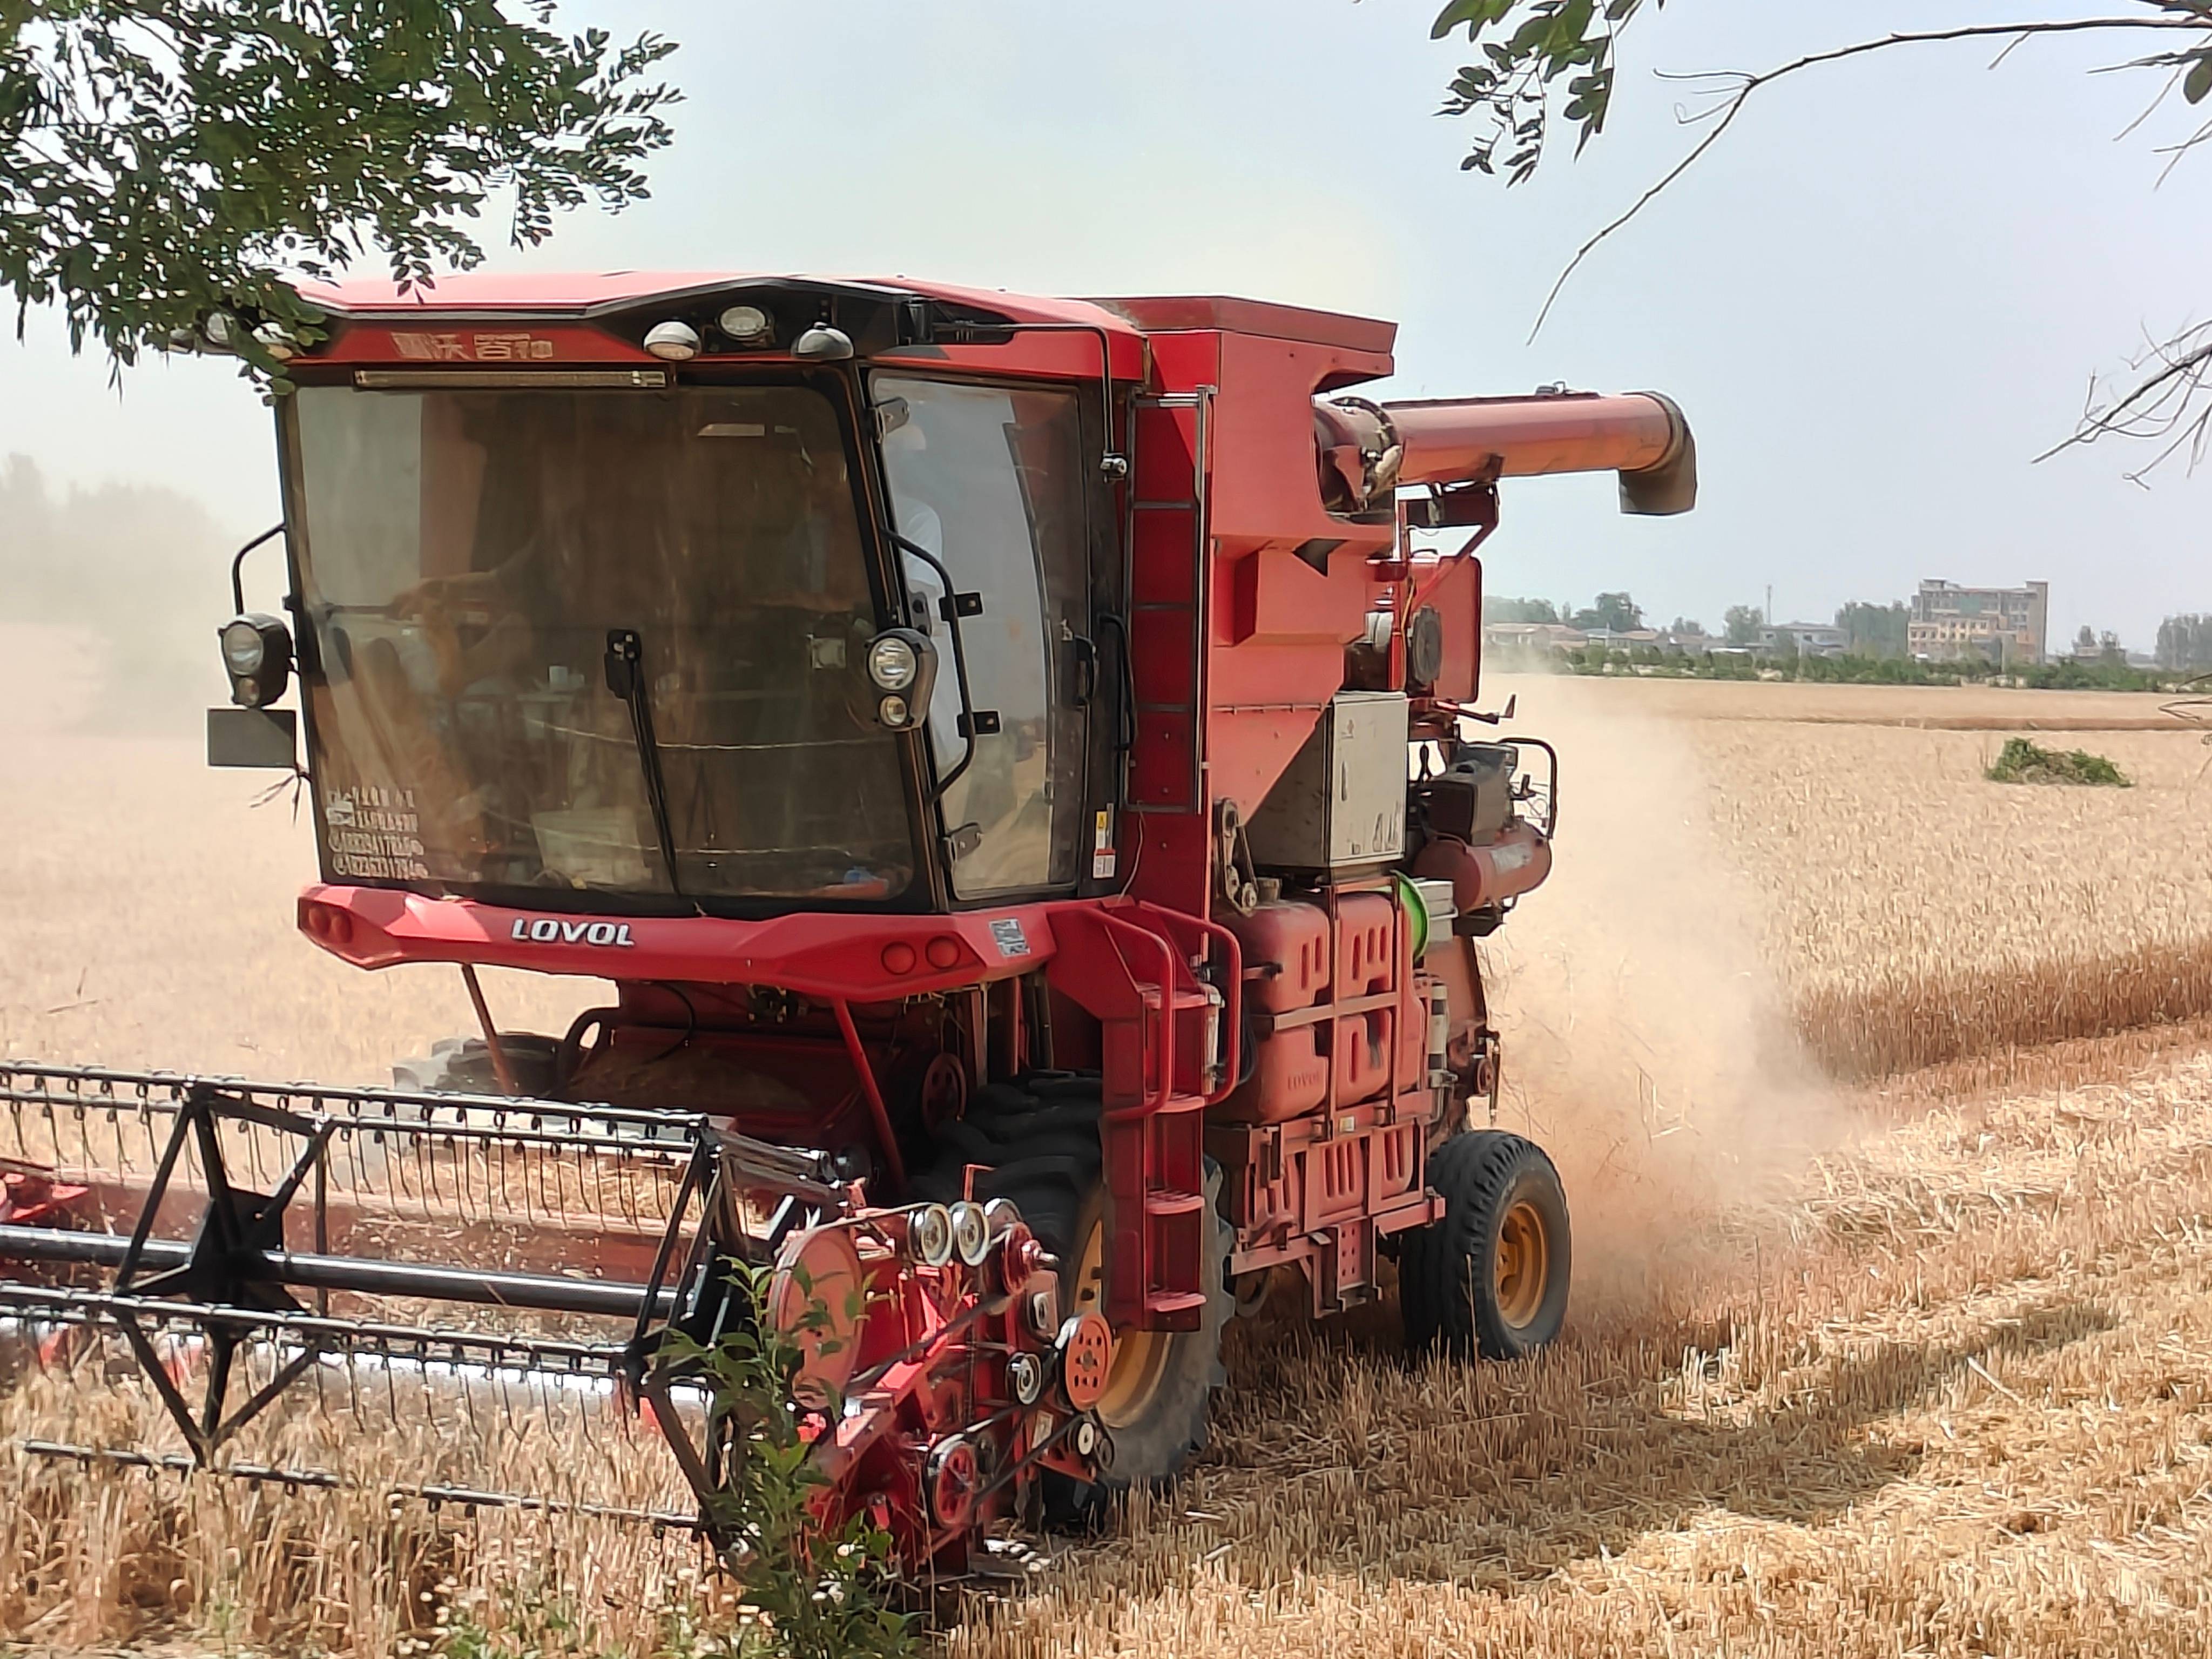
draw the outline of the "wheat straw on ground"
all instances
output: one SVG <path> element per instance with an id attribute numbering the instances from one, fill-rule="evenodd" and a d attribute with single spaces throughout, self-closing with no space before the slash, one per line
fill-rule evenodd
<path id="1" fill-rule="evenodd" d="M 2132 792 L 2003 790 L 1977 777 L 1997 738 L 1911 722 L 2137 718 L 2144 704 L 1785 687 L 1692 687 L 1655 694 L 1692 717 L 1638 770 L 1593 734 L 1571 749 L 1567 824 L 1601 823 L 1609 787 L 1632 841 L 1583 845 L 1614 881 L 1561 876 L 1501 936 L 1501 995 L 1517 998 L 1512 1121 L 1560 1135 L 1579 1227 L 1617 1268 L 1583 1286 L 1568 1340 L 1532 1364 L 1468 1369 L 1404 1361 L 1387 1306 L 1321 1329 L 1292 1320 L 1238 1330 L 1216 1443 L 1188 1480 L 1065 1553 L 1027 1596 L 973 1603 L 943 1642 L 963 1659 L 1152 1654 L 1443 1655 L 2187 1656 L 2212 1653 L 2212 1014 L 2203 1000 L 2212 890 L 2212 787 L 2193 736 L 2122 730 L 2090 738 L 2138 781 Z M 362 1474 L 363 1493 L 296 1497 L 10 1457 L 16 1502 L 0 1512 L 0 1640 L 394 1655 L 464 1612 L 496 1632 L 501 1652 L 696 1650 L 690 1632 L 727 1618 L 689 1544 L 638 1528 L 383 1503 L 377 1482 L 459 1468 L 465 1449 L 505 1475 L 644 1495 L 666 1476 L 649 1447 L 534 1431 L 467 1436 L 455 1419 L 358 1433 L 320 1410 L 270 1425 L 269 1446 Z M 179 749 L 71 740 L 28 754 L 40 788 L 0 796 L 0 1046 L 62 1057 L 362 1080 L 468 1021 L 451 976 L 354 975 L 297 941 L 283 890 L 311 866 L 305 830 Z M 0 1401 L 0 1437 L 161 1437 L 144 1390 L 122 1369 L 15 1384 Z M 499 979 L 494 996 L 520 1023 L 553 1030 L 599 988 Z M 1777 1030 L 1866 1084 L 1839 1091 L 1795 1061 L 1735 1053 Z M 1591 1080 L 1544 1057 L 1601 1059 L 1602 1112 L 1557 1091 Z M 1697 1091 L 1717 1076 L 1740 1111 L 1702 1116 Z M 1524 692 L 1522 724 L 1545 730 L 1542 703 Z"/>

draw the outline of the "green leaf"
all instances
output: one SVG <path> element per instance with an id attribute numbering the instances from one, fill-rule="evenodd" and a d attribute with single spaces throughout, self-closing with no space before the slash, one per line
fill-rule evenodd
<path id="1" fill-rule="evenodd" d="M 512 191 L 511 239 L 540 240 L 562 211 L 594 201 L 615 211 L 645 195 L 644 161 L 668 142 L 674 90 L 649 78 L 672 46 L 650 33 L 617 47 L 603 31 L 566 41 L 544 27 L 514 21 L 496 0 L 0 0 L 0 172 L 9 210 L 0 214 L 0 288 L 22 305 L 59 303 L 75 347 L 97 339 L 119 364 L 217 309 L 303 334 L 321 319 L 283 280 L 289 271 L 321 278 L 377 252 L 403 281 L 481 263 L 484 250 L 467 228 L 497 191 Z"/>
<path id="2" fill-rule="evenodd" d="M 1530 178 L 1545 155 L 1553 116 L 1575 131 L 1577 152 L 1601 130 L 1609 112 L 1616 39 L 1644 10 L 1645 0 L 1492 0 L 1480 6 L 1471 3 L 1447 7 L 1437 18 L 1437 33 L 1464 26 L 1487 62 L 1480 70 L 1462 66 L 1449 83 L 1440 113 L 1478 118 L 1486 131 L 1470 147 L 1462 170 L 1490 172 L 1501 161 L 1497 145 L 1510 140 L 1510 154 L 1501 160 L 1510 185 Z M 1650 0 L 1656 10 L 1665 0 Z"/>
<path id="3" fill-rule="evenodd" d="M 1468 27 L 1471 40 L 1486 24 L 1497 21 L 1510 7 L 1512 0 L 1452 0 L 1440 12 L 1432 26 L 1431 40 L 1441 40 L 1463 25 Z"/>
<path id="4" fill-rule="evenodd" d="M 2212 91 L 2212 49 L 2207 49 L 2192 64 L 2184 82 L 2183 90 L 2185 100 L 2193 105 L 2202 102 Z"/>

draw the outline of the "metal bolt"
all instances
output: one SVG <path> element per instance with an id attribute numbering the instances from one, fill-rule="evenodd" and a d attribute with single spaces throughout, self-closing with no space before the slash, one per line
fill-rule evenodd
<path id="1" fill-rule="evenodd" d="M 1050 1338 L 1056 1334 L 1058 1322 L 1055 1293 L 1048 1289 L 1032 1293 L 1027 1303 L 1027 1318 L 1032 1331 L 1042 1337 Z"/>

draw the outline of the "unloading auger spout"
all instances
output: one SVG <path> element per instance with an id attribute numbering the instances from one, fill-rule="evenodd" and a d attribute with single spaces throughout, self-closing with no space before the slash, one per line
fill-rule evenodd
<path id="1" fill-rule="evenodd" d="M 1527 396 L 1375 403 L 1347 397 L 1316 398 L 1316 438 L 1325 495 L 1336 495 L 1348 511 L 1366 511 L 1398 487 L 1488 484 L 1501 477 L 1608 471 L 1618 473 L 1623 512 L 1654 517 L 1686 513 L 1695 507 L 1698 484 L 1695 442 L 1686 417 L 1674 400 L 1655 392 L 1602 395 L 1553 389 Z"/>

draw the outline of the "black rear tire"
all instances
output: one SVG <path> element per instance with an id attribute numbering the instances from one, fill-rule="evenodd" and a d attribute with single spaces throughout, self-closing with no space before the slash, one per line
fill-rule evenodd
<path id="1" fill-rule="evenodd" d="M 1427 1183 L 1446 1200 L 1443 1220 L 1406 1233 L 1400 1260 L 1401 1304 L 1408 1349 L 1419 1354 L 1438 1347 L 1456 1357 L 1504 1360 L 1525 1357 L 1554 1340 L 1565 1322 L 1571 1276 L 1571 1234 L 1566 1200 L 1556 1170 L 1543 1150 L 1518 1134 L 1484 1129 L 1455 1136 L 1430 1154 Z"/>

